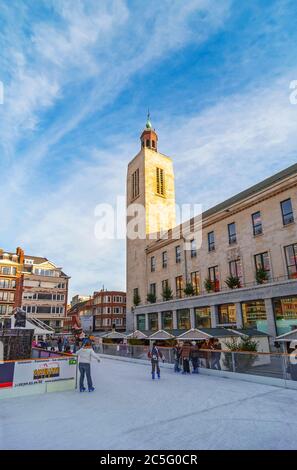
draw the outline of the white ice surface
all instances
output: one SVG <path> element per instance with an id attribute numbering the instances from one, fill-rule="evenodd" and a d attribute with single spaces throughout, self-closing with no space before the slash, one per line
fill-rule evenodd
<path id="1" fill-rule="evenodd" d="M 51 393 L 29 397 L 0 400 L 0 449 L 210 449 L 297 449 L 296 423 L 297 419 L 297 395 L 296 391 L 258 384 L 208 376 L 189 376 L 177 375 L 171 370 L 163 368 L 161 380 L 151 381 L 149 366 L 122 362 L 104 358 L 100 364 L 92 363 L 92 372 L 96 391 L 92 393 L 67 392 Z"/>

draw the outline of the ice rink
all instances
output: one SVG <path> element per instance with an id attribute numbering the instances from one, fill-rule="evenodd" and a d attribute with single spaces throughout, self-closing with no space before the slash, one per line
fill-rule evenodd
<path id="1" fill-rule="evenodd" d="M 258 384 L 202 375 L 178 376 L 171 370 L 163 368 L 161 380 L 151 381 L 149 365 L 134 364 L 103 358 L 101 364 L 93 363 L 92 371 L 96 389 L 95 393 L 63 392 L 0 401 L 0 449 L 224 449 L 297 449 L 296 421 L 297 397 L 296 391 Z"/>

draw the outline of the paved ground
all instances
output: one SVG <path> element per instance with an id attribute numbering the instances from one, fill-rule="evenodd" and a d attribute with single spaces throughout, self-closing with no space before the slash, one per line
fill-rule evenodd
<path id="1" fill-rule="evenodd" d="M 297 391 L 215 377 L 175 375 L 172 370 L 163 369 L 161 381 L 152 382 L 148 366 L 117 361 L 103 358 L 101 364 L 93 363 L 93 374 L 97 390 L 93 393 L 63 392 L 0 401 L 0 449 L 224 449 L 297 449 L 296 423 Z"/>

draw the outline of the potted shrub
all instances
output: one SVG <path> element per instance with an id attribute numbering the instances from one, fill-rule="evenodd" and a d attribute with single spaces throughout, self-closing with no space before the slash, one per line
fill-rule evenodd
<path id="1" fill-rule="evenodd" d="M 148 302 L 153 303 L 157 302 L 156 301 L 156 295 L 153 293 L 148 293 L 147 298 Z"/>
<path id="2" fill-rule="evenodd" d="M 163 300 L 166 301 L 173 299 L 173 294 L 172 289 L 168 286 L 166 286 L 162 293 Z"/>
<path id="3" fill-rule="evenodd" d="M 256 272 L 256 280 L 258 284 L 262 284 L 266 282 L 268 279 L 268 275 L 267 271 L 266 271 L 262 268 L 258 268 Z"/>
<path id="4" fill-rule="evenodd" d="M 195 295 L 195 291 L 193 286 L 192 283 L 186 283 L 186 285 L 184 291 L 185 295 L 187 296 L 191 296 Z"/>
<path id="5" fill-rule="evenodd" d="M 133 303 L 136 308 L 139 304 L 140 306 L 141 300 L 141 299 L 138 293 L 135 293 L 133 297 Z"/>
<path id="6" fill-rule="evenodd" d="M 239 278 L 235 276 L 230 275 L 225 281 L 226 285 L 231 289 L 239 288 L 241 287 L 241 283 Z"/>
<path id="7" fill-rule="evenodd" d="M 206 278 L 204 282 L 204 286 L 205 288 L 208 293 L 214 290 L 214 285 L 212 281 L 208 278 Z"/>

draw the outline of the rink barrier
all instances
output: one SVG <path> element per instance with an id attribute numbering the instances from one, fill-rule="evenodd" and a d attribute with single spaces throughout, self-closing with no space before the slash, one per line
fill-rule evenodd
<path id="1" fill-rule="evenodd" d="M 0 361 L 0 399 L 10 398 L 24 396 L 71 390 L 76 389 L 77 377 L 77 356 L 64 355 L 63 357 L 42 358 L 14 361 Z"/>
<path id="2" fill-rule="evenodd" d="M 275 386 L 284 388 L 297 389 L 297 351 L 292 361 L 292 355 L 284 353 L 250 352 L 234 352 L 226 350 L 201 349 L 199 357 L 199 372 L 205 375 L 235 379 Z M 119 348 L 118 345 L 110 344 L 103 344 L 95 348 L 97 352 L 103 354 L 105 358 L 149 365 L 149 360 L 147 354 L 149 350 L 149 346 L 134 346 L 130 345 L 124 348 Z M 165 365 L 160 360 L 160 365 L 164 367 L 173 369 L 174 357 L 172 348 L 166 347 L 158 347 L 165 359 Z M 217 370 L 219 365 L 215 364 L 216 355 L 220 354 L 219 363 L 221 370 Z"/>

